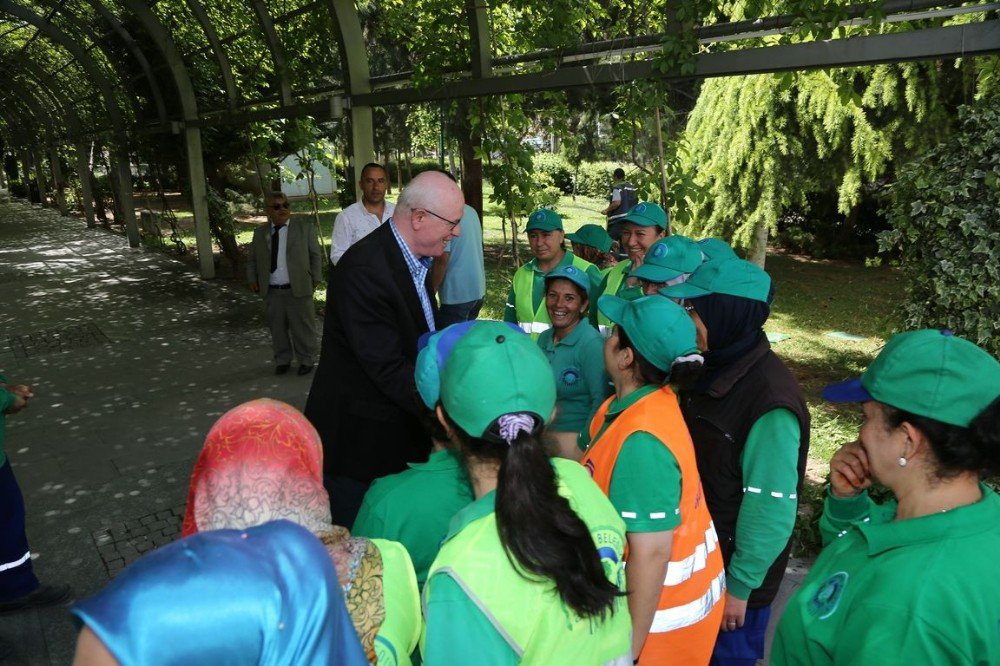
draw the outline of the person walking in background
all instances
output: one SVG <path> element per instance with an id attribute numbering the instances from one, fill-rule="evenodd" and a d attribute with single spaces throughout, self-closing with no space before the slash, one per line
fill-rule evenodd
<path id="1" fill-rule="evenodd" d="M 23 497 L 4 448 L 4 444 L 7 416 L 15 414 L 26 408 L 30 399 L 35 396 L 30 386 L 22 384 L 8 387 L 6 377 L 0 374 L 0 613 L 50 606 L 68 602 L 72 596 L 72 590 L 66 585 L 42 585 L 34 574 L 25 526 L 25 507 Z M 14 650 L 0 641 L 0 657 Z"/>
<path id="2" fill-rule="evenodd" d="M 625 180 L 625 171 L 621 168 L 616 168 L 613 173 L 614 182 L 609 197 L 609 204 L 601 213 L 607 217 L 607 229 L 611 238 L 616 241 L 620 240 L 623 227 L 623 218 L 638 201 L 636 190 L 634 185 Z"/>
<path id="3" fill-rule="evenodd" d="M 917 330 L 894 336 L 859 378 L 825 388 L 822 396 L 833 402 L 860 402 L 864 418 L 856 441 L 843 446 L 830 460 L 830 485 L 819 524 L 825 546 L 804 581 L 787 604 L 774 639 L 771 662 L 777 666 L 844 664 L 1000 664 L 1000 578 L 996 559 L 1000 551 L 1000 497 L 980 479 L 1000 475 L 1000 363 L 986 351 L 946 330 Z M 893 497 L 879 505 L 867 493 L 874 480 L 891 490 Z"/>
<path id="4" fill-rule="evenodd" d="M 270 193 L 266 200 L 266 213 L 270 224 L 258 226 L 254 231 L 248 258 L 247 276 L 251 290 L 263 296 L 266 316 L 271 335 L 276 374 L 283 375 L 289 370 L 293 357 L 297 357 L 299 364 L 297 375 L 305 375 L 312 371 L 317 358 L 317 320 L 312 295 L 322 278 L 322 258 L 320 246 L 312 225 L 307 222 L 293 222 L 290 218 L 290 203 L 282 192 Z"/>
<path id="5" fill-rule="evenodd" d="M 682 301 L 698 332 L 698 345 L 705 357 L 705 375 L 693 386 L 680 390 L 680 407 L 692 437 L 706 497 L 718 535 L 727 575 L 724 615 L 712 662 L 721 666 L 750 666 L 763 657 L 765 636 L 773 602 L 785 573 L 804 476 L 810 437 L 810 413 L 795 377 L 773 351 L 762 328 L 770 313 L 771 278 L 764 270 L 742 259 L 723 258 L 705 262 L 683 282 L 662 289 L 659 294 Z"/>
<path id="6" fill-rule="evenodd" d="M 431 274 L 432 284 L 440 300 L 437 324 L 439 330 L 452 324 L 476 319 L 482 306 L 486 290 L 482 225 L 479 217 L 471 206 L 465 205 L 460 226 L 461 233 L 449 242 L 442 254 L 434 259 Z"/>
<path id="7" fill-rule="evenodd" d="M 392 219 L 350 248 L 333 269 L 327 290 L 321 360 L 303 412 L 320 433 L 324 449 L 325 481 L 335 524 L 353 525 L 368 485 L 376 478 L 405 470 L 407 463 L 427 461 L 431 442 L 420 422 L 414 375 L 418 339 L 423 333 L 435 330 L 436 301 L 428 274 L 432 258 L 440 255 L 448 242 L 459 235 L 465 199 L 456 183 L 445 173 L 430 171 L 417 175 L 401 193 Z"/>
<path id="8" fill-rule="evenodd" d="M 572 265 L 587 274 L 593 284 L 600 280 L 600 273 L 594 265 L 564 248 L 563 218 L 552 209 L 540 208 L 531 214 L 525 229 L 532 252 L 533 258 L 518 269 L 514 275 L 504 311 L 504 321 L 515 323 L 537 340 L 539 334 L 551 326 L 545 303 L 545 275 L 559 267 Z"/>
<path id="9" fill-rule="evenodd" d="M 368 163 L 362 168 L 359 183 L 362 194 L 361 200 L 346 207 L 336 216 L 332 231 L 330 255 L 331 263 L 336 265 L 347 249 L 376 229 L 394 213 L 395 205 L 384 198 L 388 187 L 388 173 L 382 165 L 375 163 Z"/>

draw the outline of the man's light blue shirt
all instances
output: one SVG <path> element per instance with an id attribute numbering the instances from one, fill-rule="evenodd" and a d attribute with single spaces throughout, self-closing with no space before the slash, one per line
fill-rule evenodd
<path id="1" fill-rule="evenodd" d="M 465 205 L 460 225 L 460 235 L 450 241 L 446 249 L 450 254 L 445 276 L 439 292 L 441 304 L 459 304 L 478 300 L 484 297 L 486 290 L 483 250 L 483 240 L 482 227 L 476 211 L 470 205 Z"/>
<path id="2" fill-rule="evenodd" d="M 417 292 L 429 331 L 433 332 L 436 330 L 432 306 L 425 284 L 430 264 L 432 259 L 425 257 L 417 257 L 399 234 L 393 220 L 390 218 L 389 223 L 395 239 L 400 248 Z"/>

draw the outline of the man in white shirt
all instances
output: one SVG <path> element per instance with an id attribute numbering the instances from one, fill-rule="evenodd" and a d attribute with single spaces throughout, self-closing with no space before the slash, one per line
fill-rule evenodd
<path id="1" fill-rule="evenodd" d="M 380 226 L 384 221 L 392 216 L 395 208 L 394 204 L 384 199 L 388 184 L 388 173 L 382 165 L 375 163 L 368 163 L 362 169 L 359 183 L 362 194 L 362 200 L 347 207 L 337 215 L 333 227 L 330 256 L 331 261 L 335 266 L 347 249 Z"/>

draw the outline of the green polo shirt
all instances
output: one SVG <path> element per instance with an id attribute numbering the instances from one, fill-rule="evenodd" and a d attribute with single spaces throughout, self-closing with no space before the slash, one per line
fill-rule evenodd
<path id="1" fill-rule="evenodd" d="M 426 635 L 421 650 L 424 665 L 430 666 L 469 663 L 470 655 L 475 655 L 474 663 L 489 666 L 512 666 L 519 663 L 518 655 L 504 639 L 487 617 L 475 604 L 452 577 L 445 574 L 439 574 L 431 578 L 424 591 Z M 491 491 L 462 509 L 454 515 L 448 528 L 446 539 L 458 534 L 469 524 L 495 511 L 495 491 Z"/>
<path id="2" fill-rule="evenodd" d="M 984 498 L 973 504 L 917 518 L 895 521 L 896 501 L 876 506 L 865 492 L 850 500 L 827 497 L 820 525 L 826 546 L 800 588 L 787 604 L 774 640 L 770 662 L 775 665 L 838 664 L 873 664 L 913 666 L 919 664 L 1000 664 L 1000 577 L 996 560 L 1000 551 L 1000 498 L 985 485 L 980 485 Z"/>
<path id="3" fill-rule="evenodd" d="M 547 273 L 541 271 L 537 266 L 537 261 L 533 258 L 524 265 L 533 271 L 532 296 L 532 311 L 537 312 L 545 297 L 545 277 Z M 518 322 L 515 306 L 515 296 L 512 282 L 504 309 L 504 321 L 517 324 Z M 591 265 L 586 271 L 592 285 L 596 285 L 601 279 L 600 273 L 596 266 Z M 566 251 L 563 258 L 552 270 L 566 266 L 572 265 L 574 254 L 570 251 Z M 591 298 L 591 304 L 596 302 Z"/>
<path id="4" fill-rule="evenodd" d="M 423 585 L 430 567 L 448 530 L 449 523 L 454 514 L 472 501 L 472 493 L 464 470 L 455 454 L 448 450 L 432 452 L 426 463 L 409 463 L 410 470 L 376 479 L 366 493 L 351 534 L 372 538 L 382 538 L 402 543 L 409 553 L 412 560 L 419 585 Z"/>
<path id="5" fill-rule="evenodd" d="M 555 419 L 548 425 L 548 430 L 555 432 L 570 432 L 579 433 L 585 428 L 596 411 L 612 391 L 604 367 L 603 348 L 604 340 L 588 321 L 584 320 L 578 323 L 568 335 L 557 343 L 553 342 L 555 329 L 551 328 L 541 333 L 537 342 L 550 362 L 556 384 L 557 398 L 557 411 Z"/>
<path id="6" fill-rule="evenodd" d="M 681 471 L 674 455 L 658 438 L 646 431 L 636 431 L 626 437 L 612 472 L 609 498 L 624 520 L 627 532 L 655 532 L 672 530 L 680 524 Z M 646 385 L 632 392 L 620 400 L 616 398 L 610 404 L 603 423 L 591 446 L 598 441 L 615 418 L 644 397 L 658 390 L 658 386 Z"/>
<path id="7" fill-rule="evenodd" d="M 6 410 L 15 402 L 15 396 L 5 388 L 7 380 L 5 376 L 0 373 L 0 468 L 7 462 L 5 451 Z"/>

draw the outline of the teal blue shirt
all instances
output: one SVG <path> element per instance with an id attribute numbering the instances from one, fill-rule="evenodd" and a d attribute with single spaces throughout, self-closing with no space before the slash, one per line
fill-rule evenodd
<path id="1" fill-rule="evenodd" d="M 460 235 L 449 242 L 446 250 L 450 255 L 443 282 L 439 291 L 440 303 L 445 304 L 459 304 L 478 300 L 484 297 L 486 290 L 482 228 L 479 217 L 471 206 L 465 205 L 460 224 Z"/>
<path id="2" fill-rule="evenodd" d="M 547 429 L 554 432 L 582 432 L 598 408 L 612 391 L 604 367 L 603 348 L 604 340 L 588 321 L 582 319 L 573 329 L 570 334 L 558 342 L 554 342 L 555 329 L 551 328 L 541 333 L 537 342 L 550 362 L 556 384 L 557 398 L 557 412 L 555 418 Z"/>
<path id="3" fill-rule="evenodd" d="M 410 470 L 376 479 L 366 494 L 352 530 L 352 535 L 397 541 L 407 549 L 413 562 L 418 584 L 423 585 L 430 567 L 448 530 L 449 524 L 454 514 L 472 501 L 472 492 L 464 470 L 454 452 L 444 450 L 433 452 L 426 463 L 409 463 Z"/>

